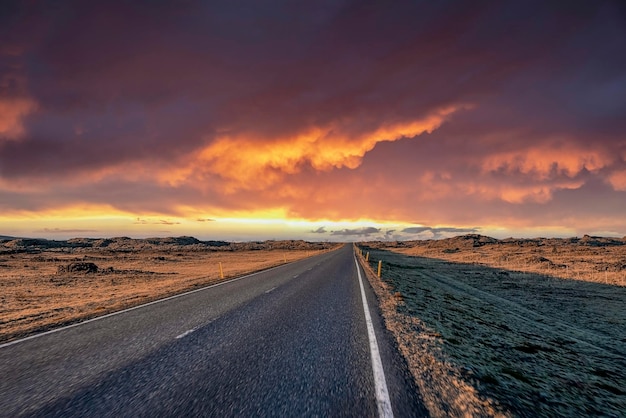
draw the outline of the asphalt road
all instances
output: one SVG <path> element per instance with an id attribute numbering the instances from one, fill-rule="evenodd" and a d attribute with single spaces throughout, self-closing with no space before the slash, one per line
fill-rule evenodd
<path id="1" fill-rule="evenodd" d="M 379 416 L 380 399 L 377 395 L 368 333 L 357 269 L 351 246 L 347 245 L 338 250 L 64 329 L 0 346 L 0 416 L 129 416 L 205 416 L 218 417 L 241 416 L 351 416 L 358 417 Z M 427 415 L 404 361 L 383 326 L 373 293 L 363 276 L 364 287 L 391 405 L 396 417 Z"/>

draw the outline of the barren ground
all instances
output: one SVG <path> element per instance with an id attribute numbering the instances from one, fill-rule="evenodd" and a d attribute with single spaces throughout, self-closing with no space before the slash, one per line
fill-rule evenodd
<path id="1" fill-rule="evenodd" d="M 468 236 L 447 240 L 410 243 L 371 243 L 360 248 L 369 253 L 370 266 L 375 270 L 379 260 L 383 261 L 382 281 L 370 273 L 370 279 L 378 293 L 388 326 L 395 335 L 433 416 L 607 416 L 626 417 L 626 287 L 620 285 L 626 259 L 626 246 L 616 241 L 587 237 L 578 242 L 547 240 L 525 240 L 501 243 L 484 237 Z"/>
<path id="2" fill-rule="evenodd" d="M 193 239 L 180 239 L 132 240 L 124 238 L 109 240 L 72 240 L 68 241 L 16 240 L 0 242 L 0 343 L 41 331 L 119 310 L 220 281 L 219 263 L 221 262 L 225 279 L 268 268 L 319 253 L 329 245 L 298 242 L 274 242 L 241 244 L 211 243 L 205 244 Z M 67 271 L 72 262 L 78 268 L 96 264 L 97 272 Z"/>

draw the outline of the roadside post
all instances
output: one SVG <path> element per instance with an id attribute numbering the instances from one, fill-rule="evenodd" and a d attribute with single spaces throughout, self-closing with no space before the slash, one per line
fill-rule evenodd
<path id="1" fill-rule="evenodd" d="M 382 261 L 383 260 L 379 260 L 378 267 L 378 272 L 377 274 L 379 278 L 381 277 Z"/>

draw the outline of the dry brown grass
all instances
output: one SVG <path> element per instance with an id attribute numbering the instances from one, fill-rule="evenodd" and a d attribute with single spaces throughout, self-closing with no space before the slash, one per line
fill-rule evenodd
<path id="1" fill-rule="evenodd" d="M 461 263 L 478 264 L 501 269 L 546 275 L 566 279 L 570 279 L 622 286 L 626 286 L 626 243 L 619 245 L 624 240 L 611 240 L 600 238 L 586 237 L 579 240 L 560 239 L 496 240 L 483 242 L 479 242 L 480 238 L 465 239 L 458 238 L 436 241 L 414 241 L 400 245 L 379 243 L 378 248 L 383 248 L 406 255 L 426 257 Z"/>
<path id="2" fill-rule="evenodd" d="M 317 254 L 320 250 L 271 250 L 207 252 L 191 251 L 151 250 L 119 253 L 96 249 L 83 249 L 80 253 L 55 250 L 34 253 L 0 254 L 0 342 L 12 340 L 39 331 L 123 309 L 170 295 L 215 283 L 220 280 L 219 263 L 222 263 L 225 279 L 268 268 Z M 98 273 L 59 273 L 58 268 L 72 262 L 92 262 L 98 266 Z"/>

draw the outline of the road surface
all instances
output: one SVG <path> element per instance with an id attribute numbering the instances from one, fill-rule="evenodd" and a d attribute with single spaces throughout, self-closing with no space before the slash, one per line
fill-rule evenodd
<path id="1" fill-rule="evenodd" d="M 353 416 L 357 417 L 380 416 L 389 402 L 396 417 L 427 415 L 406 366 L 382 324 L 375 299 L 364 276 L 362 291 L 351 246 L 347 245 L 338 250 L 80 324 L 0 346 L 0 416 L 126 416 L 130 417 L 153 416 Z M 380 387 L 380 372 L 376 379 L 371 342 L 363 302 L 363 294 L 367 301 L 383 374 L 384 388 Z"/>

